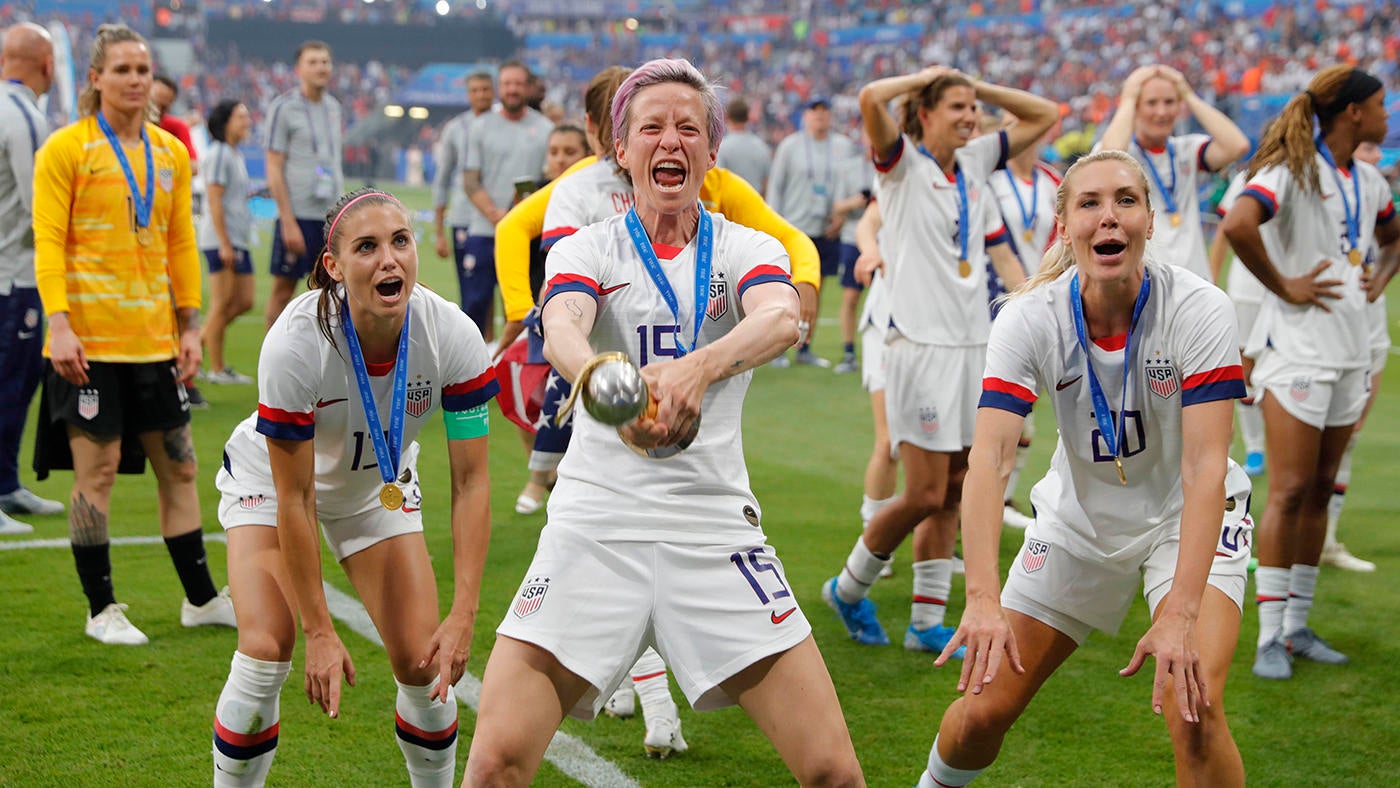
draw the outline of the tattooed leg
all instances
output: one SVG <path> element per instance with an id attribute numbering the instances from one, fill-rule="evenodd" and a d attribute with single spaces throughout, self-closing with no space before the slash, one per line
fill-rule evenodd
<path id="1" fill-rule="evenodd" d="M 161 534 L 167 538 L 177 536 L 200 529 L 200 517 L 196 479 L 197 467 L 190 426 L 186 424 L 170 430 L 141 433 L 140 437 L 157 479 L 159 493 Z"/>
<path id="2" fill-rule="evenodd" d="M 69 425 L 68 433 L 74 468 L 74 484 L 69 512 L 70 538 L 73 544 L 89 546 L 108 543 L 109 538 L 109 507 L 110 495 L 120 457 L 121 439 L 111 436 L 96 436 Z"/>

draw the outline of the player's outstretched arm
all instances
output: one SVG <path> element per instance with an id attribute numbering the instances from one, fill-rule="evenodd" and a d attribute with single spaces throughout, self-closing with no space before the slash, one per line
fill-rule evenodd
<path id="1" fill-rule="evenodd" d="M 1232 206 L 1221 223 L 1220 230 L 1229 241 L 1238 261 L 1243 263 L 1262 285 L 1288 303 L 1298 305 L 1309 304 L 1330 312 L 1327 301 L 1342 297 L 1336 289 L 1343 284 L 1339 279 L 1317 279 L 1329 267 L 1329 261 L 1323 260 L 1307 273 L 1297 277 L 1284 277 L 1270 259 L 1260 233 L 1260 225 L 1266 220 L 1263 206 L 1248 190 Z"/>
<path id="2" fill-rule="evenodd" d="M 332 718 L 338 717 L 341 690 L 340 681 L 342 673 L 352 687 L 355 683 L 355 670 L 349 655 L 335 630 L 323 590 L 315 494 L 314 442 L 310 440 L 267 439 L 270 465 L 278 501 L 277 524 L 283 563 L 287 570 L 306 641 L 304 689 L 308 698 Z"/>
<path id="3" fill-rule="evenodd" d="M 878 243 L 878 233 L 884 224 L 878 201 L 872 201 L 856 225 L 856 244 L 859 251 L 854 274 L 857 281 L 868 287 L 872 282 L 875 271 L 884 270 L 885 266 Z"/>
<path id="4" fill-rule="evenodd" d="M 589 339 L 597 312 L 597 302 L 593 297 L 573 290 L 554 295 L 546 301 L 541 313 L 542 326 L 545 338 L 544 355 L 557 372 L 571 383 L 575 381 L 580 370 L 595 354 Z"/>
<path id="5" fill-rule="evenodd" d="M 1016 121 L 1006 128 L 1008 148 L 1007 157 L 1014 157 L 1041 138 L 1059 118 L 1059 108 L 1056 102 L 1024 91 L 975 79 L 974 88 L 978 100 L 999 106 L 1015 117 Z"/>
<path id="6" fill-rule="evenodd" d="M 1001 666 L 1004 654 L 1014 672 L 1024 672 L 1014 634 L 1000 604 L 1000 577 L 997 559 L 1005 491 L 1013 466 L 1025 416 L 993 407 L 980 407 L 977 412 L 973 439 L 961 502 L 963 522 L 963 546 L 965 553 L 966 607 L 953 638 L 935 661 L 936 666 L 944 665 L 961 644 L 967 647 L 957 691 L 979 694 L 983 686 L 993 681 Z"/>

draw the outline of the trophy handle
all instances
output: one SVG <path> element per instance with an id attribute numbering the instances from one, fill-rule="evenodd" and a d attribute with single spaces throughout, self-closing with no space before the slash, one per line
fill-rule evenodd
<path id="1" fill-rule="evenodd" d="M 572 410 L 577 399 L 586 387 L 593 372 L 602 364 L 613 361 L 631 362 L 625 353 L 614 351 L 610 351 L 595 355 L 581 367 L 574 382 L 569 396 L 555 416 L 556 426 L 562 426 L 568 415 Z M 651 407 L 654 414 L 654 403 Z"/>

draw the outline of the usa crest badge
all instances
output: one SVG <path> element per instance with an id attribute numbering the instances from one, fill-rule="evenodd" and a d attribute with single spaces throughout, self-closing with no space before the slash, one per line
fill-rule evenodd
<path id="1" fill-rule="evenodd" d="M 432 389 L 430 385 L 426 383 L 417 383 L 409 386 L 406 391 L 405 410 L 407 414 L 416 418 L 420 418 L 429 410 L 432 400 Z"/>
<path id="2" fill-rule="evenodd" d="M 727 284 L 723 278 L 712 279 L 709 285 L 709 297 L 706 314 L 709 319 L 717 321 L 726 315 L 729 309 L 729 302 L 727 288 Z"/>
<path id="3" fill-rule="evenodd" d="M 79 416 L 84 419 L 90 421 L 98 415 L 99 411 L 99 392 L 95 389 L 80 389 L 78 395 L 78 402 L 77 411 Z"/>
<path id="4" fill-rule="evenodd" d="M 549 577 L 532 577 L 525 580 L 512 607 L 512 611 L 517 618 L 524 619 L 537 612 L 541 606 L 549 587 Z"/>
<path id="5" fill-rule="evenodd" d="M 1047 543 L 1036 539 L 1028 539 L 1022 559 L 1022 567 L 1028 574 L 1039 570 L 1044 566 L 1051 546 Z"/>
<path id="6" fill-rule="evenodd" d="M 1290 389 L 1290 395 L 1296 402 L 1303 402 L 1309 398 L 1311 378 L 1298 378 L 1293 380 Z"/>
<path id="7" fill-rule="evenodd" d="M 925 434 L 932 434 L 938 431 L 939 424 L 937 407 L 920 407 L 918 411 L 920 427 Z"/>
<path id="8" fill-rule="evenodd" d="M 1164 399 L 1168 399 L 1178 392 L 1180 388 L 1179 381 L 1175 368 L 1168 362 L 1148 362 L 1145 369 L 1145 373 L 1149 389 L 1158 396 Z"/>
<path id="9" fill-rule="evenodd" d="M 240 496 L 239 501 L 240 507 L 246 510 L 253 510 L 265 503 L 267 499 L 265 495 L 259 494 L 254 495 Z"/>
<path id="10" fill-rule="evenodd" d="M 158 184 L 161 190 L 168 192 L 173 191 L 173 186 L 174 172 L 172 168 L 159 168 L 157 171 L 157 178 Z"/>

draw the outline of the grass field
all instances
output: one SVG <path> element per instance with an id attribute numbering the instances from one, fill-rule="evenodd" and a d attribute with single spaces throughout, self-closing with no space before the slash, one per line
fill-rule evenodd
<path id="1" fill-rule="evenodd" d="M 82 635 L 85 604 L 67 547 L 0 551 L 0 785 L 195 785 L 209 783 L 211 715 L 236 643 L 232 630 L 182 630 L 177 622 L 181 592 L 162 544 L 112 548 L 116 593 L 152 643 L 138 648 L 103 646 Z M 818 597 L 819 584 L 839 568 L 859 528 L 860 476 L 869 450 L 869 406 L 856 378 L 808 368 L 759 369 L 747 402 L 745 442 L 753 488 L 764 504 L 766 533 L 779 552 L 834 677 L 868 782 L 878 786 L 909 786 L 916 781 L 943 710 L 955 695 L 956 672 L 932 667 L 928 656 L 854 645 Z M 1400 643 L 1400 539 L 1392 491 L 1400 485 L 1400 397 L 1383 394 L 1360 442 L 1342 534 L 1355 553 L 1379 562 L 1379 572 L 1363 576 L 1324 568 L 1312 620 L 1322 634 L 1353 659 L 1349 667 L 1298 664 L 1292 682 L 1263 682 L 1250 674 L 1257 617 L 1248 606 L 1226 697 L 1230 720 L 1252 782 L 1261 785 L 1380 785 L 1400 774 L 1400 719 L 1394 699 Z M 1169 785 L 1174 778 L 1165 726 L 1150 713 L 1150 670 L 1132 679 L 1118 678 L 1147 622 L 1140 598 L 1117 638 L 1095 634 L 1046 686 L 1009 738 L 983 785 Z M 346 693 L 340 720 L 326 720 L 302 699 L 300 649 L 283 696 L 281 742 L 271 780 L 278 785 L 403 785 L 403 761 L 393 738 L 393 683 L 382 648 L 341 628 L 360 675 L 359 686 Z M 643 758 L 641 720 L 569 721 L 563 726 L 644 786 L 790 785 L 791 777 L 756 728 L 736 709 L 697 715 L 680 701 L 690 752 L 663 763 Z M 524 452 L 512 426 L 496 413 L 492 431 L 493 534 L 470 670 L 479 677 L 500 621 L 531 557 L 544 515 L 516 516 L 512 504 L 524 480 Z M 213 478 L 224 439 L 256 405 L 255 387 L 204 387 L 213 408 L 194 414 L 205 532 L 219 534 Z M 433 420 L 421 435 L 427 538 L 439 579 L 450 577 L 445 448 L 440 421 Z M 154 478 L 120 477 L 112 496 L 113 536 L 157 535 Z M 900 552 L 896 576 L 872 590 L 886 628 L 897 634 L 907 625 L 910 573 L 906 550 Z M 230 329 L 230 363 L 251 375 L 263 335 L 260 306 Z M 422 281 L 455 301 L 451 263 L 437 259 L 427 243 L 420 245 Z M 1046 409 L 1037 409 L 1040 424 L 1028 475 L 1036 479 L 1048 461 L 1055 431 Z M 71 477 L 64 473 L 38 484 L 27 470 L 21 478 L 41 495 L 67 500 Z M 67 538 L 65 518 L 30 518 L 38 538 Z M 834 358 L 840 345 L 834 321 L 826 320 L 818 334 L 817 350 Z M 464 763 L 475 719 L 464 706 L 458 761 Z M 209 542 L 215 581 L 225 578 L 223 545 Z M 543 786 L 572 783 L 548 763 L 536 781 Z M 1021 543 L 1014 531 L 1002 543 L 1003 571 Z M 352 590 L 327 555 L 327 580 L 342 590 Z M 265 293 L 266 231 L 255 255 Z M 400 194 L 420 207 L 428 204 L 425 190 L 403 189 Z M 954 579 L 952 620 L 961 608 L 961 578 Z M 824 315 L 834 318 L 838 292 L 829 289 Z M 444 611 L 452 589 L 439 582 Z"/>

